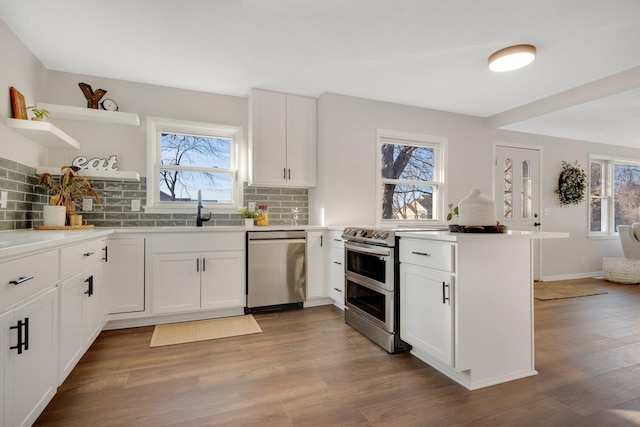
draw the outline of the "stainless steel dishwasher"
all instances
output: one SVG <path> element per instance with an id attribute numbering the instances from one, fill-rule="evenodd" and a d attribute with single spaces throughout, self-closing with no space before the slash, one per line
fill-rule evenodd
<path id="1" fill-rule="evenodd" d="M 247 264 L 248 268 L 247 281 L 247 303 L 246 312 L 251 312 L 259 310 L 272 310 L 295 306 L 301 307 L 306 297 L 306 231 L 252 231 L 247 233 Z"/>

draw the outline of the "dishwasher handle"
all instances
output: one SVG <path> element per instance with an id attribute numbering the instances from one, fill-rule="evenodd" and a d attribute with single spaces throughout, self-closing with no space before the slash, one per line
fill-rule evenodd
<path id="1" fill-rule="evenodd" d="M 266 240 L 249 240 L 249 245 L 262 245 L 266 244 L 283 243 L 300 243 L 305 244 L 307 240 L 303 239 L 272 239 L 268 240 L 264 239 Z"/>

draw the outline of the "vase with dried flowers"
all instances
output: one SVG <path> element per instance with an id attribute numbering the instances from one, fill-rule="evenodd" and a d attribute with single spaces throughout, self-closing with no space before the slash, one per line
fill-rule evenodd
<path id="1" fill-rule="evenodd" d="M 47 188 L 50 194 L 49 205 L 58 206 L 62 206 L 66 208 L 66 225 L 70 225 L 70 217 L 76 214 L 76 201 L 88 196 L 93 196 L 97 203 L 101 203 L 99 195 L 91 185 L 90 181 L 79 173 L 80 168 L 75 166 L 62 166 L 61 173 L 57 180 L 49 173 L 44 173 L 39 176 L 38 180 L 38 184 Z"/>

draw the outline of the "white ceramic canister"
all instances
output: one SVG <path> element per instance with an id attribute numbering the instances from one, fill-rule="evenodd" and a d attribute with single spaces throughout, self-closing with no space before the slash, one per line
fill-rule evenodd
<path id="1" fill-rule="evenodd" d="M 495 226 L 497 223 L 496 208 L 495 201 L 483 193 L 478 189 L 473 189 L 468 196 L 462 199 L 458 204 L 459 218 L 459 225 L 468 226 Z"/>
<path id="2" fill-rule="evenodd" d="M 43 225 L 48 226 L 65 226 L 66 220 L 66 207 L 64 206 L 45 205 L 43 208 Z"/>

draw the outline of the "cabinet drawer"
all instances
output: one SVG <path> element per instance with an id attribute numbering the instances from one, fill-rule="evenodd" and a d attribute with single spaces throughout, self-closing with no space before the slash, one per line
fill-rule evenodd
<path id="1" fill-rule="evenodd" d="M 103 256 L 103 252 L 102 252 L 104 244 L 101 240 L 95 240 L 67 247 L 61 249 L 60 253 L 61 259 L 61 268 L 60 275 L 61 279 L 67 278 L 79 273 L 94 264 L 100 262 Z"/>
<path id="2" fill-rule="evenodd" d="M 333 249 L 334 248 L 344 249 L 344 241 L 341 236 L 342 236 L 342 231 L 331 231 L 330 234 L 330 245 Z"/>
<path id="3" fill-rule="evenodd" d="M 408 263 L 424 267 L 450 272 L 455 272 L 454 259 L 454 252 L 455 248 L 453 244 L 441 242 L 437 242 L 419 239 L 401 238 L 399 243 L 400 255 L 400 263 Z"/>
<path id="4" fill-rule="evenodd" d="M 39 291 L 55 284 L 58 278 L 58 254 L 57 250 L 50 251 L 38 254 L 3 263 L 0 263 L 0 311 L 4 308 L 8 307 L 25 298 Z M 13 282 L 19 282 L 18 284 L 10 283 Z"/>

